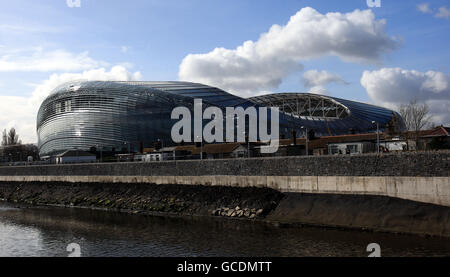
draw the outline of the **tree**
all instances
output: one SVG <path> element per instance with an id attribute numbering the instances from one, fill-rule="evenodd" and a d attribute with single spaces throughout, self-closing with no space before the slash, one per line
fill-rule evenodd
<path id="1" fill-rule="evenodd" d="M 413 132 L 412 137 L 416 142 L 416 150 L 419 145 L 419 132 L 422 130 L 431 126 L 431 116 L 429 112 L 429 107 L 426 103 L 422 104 L 418 104 L 416 99 L 407 104 L 401 105 L 399 111 L 400 115 L 403 117 L 407 130 Z M 408 138 L 410 137 L 410 133 L 406 133 L 406 137 Z"/>
<path id="2" fill-rule="evenodd" d="M 7 146 L 8 144 L 8 139 L 6 130 L 5 128 L 2 134 L 2 146 Z"/>
<path id="3" fill-rule="evenodd" d="M 408 130 L 418 132 L 423 129 L 427 127 L 431 124 L 431 116 L 429 113 L 429 108 L 426 103 L 422 104 L 418 104 L 415 99 L 408 104 L 401 105 L 399 111 L 400 114 L 403 118 L 405 123 Z"/>
<path id="4" fill-rule="evenodd" d="M 21 144 L 21 141 L 19 140 L 19 136 L 16 132 L 15 128 L 11 128 L 8 133 L 6 129 L 3 131 L 2 138 L 2 146 L 6 146 L 17 145 Z"/>

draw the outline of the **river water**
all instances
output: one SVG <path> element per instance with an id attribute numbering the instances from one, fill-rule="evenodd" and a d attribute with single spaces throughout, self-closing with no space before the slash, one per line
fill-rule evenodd
<path id="1" fill-rule="evenodd" d="M 163 217 L 82 209 L 19 206 L 0 202 L 0 256 L 25 256 L 64 257 L 70 254 L 67 250 L 68 245 L 74 243 L 80 246 L 80 254 L 84 257 L 94 256 L 135 257 L 143 256 L 148 257 L 256 257 L 275 256 L 279 257 L 342 256 L 368 256 L 367 245 L 371 243 L 379 243 L 382 256 L 450 256 L 450 239 L 420 237 L 414 236 L 330 229 L 314 227 L 278 227 L 260 222 L 206 218 L 185 218 Z"/>

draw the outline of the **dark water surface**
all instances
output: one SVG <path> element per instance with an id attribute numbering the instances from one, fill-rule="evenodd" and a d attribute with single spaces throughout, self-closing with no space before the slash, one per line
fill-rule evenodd
<path id="1" fill-rule="evenodd" d="M 65 256 L 69 254 L 66 250 L 68 244 L 75 243 L 80 244 L 82 256 L 117 256 L 184 257 L 209 256 L 246 257 L 279 256 L 283 257 L 326 256 L 368 256 L 367 245 L 371 243 L 378 243 L 381 247 L 381 256 L 450 256 L 450 239 L 435 238 L 356 231 L 347 231 L 312 227 L 294 228 L 282 228 L 259 222 L 205 218 L 181 218 L 135 215 L 94 210 L 45 207 L 21 207 L 0 202 L 0 256 Z"/>

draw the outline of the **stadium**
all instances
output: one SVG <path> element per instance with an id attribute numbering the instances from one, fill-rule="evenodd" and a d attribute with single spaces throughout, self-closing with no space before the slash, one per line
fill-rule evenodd
<path id="1" fill-rule="evenodd" d="M 38 149 L 41 157 L 55 155 L 71 149 L 88 150 L 94 148 L 112 152 L 126 149 L 130 152 L 138 152 L 140 148 L 152 146 L 159 141 L 165 146 L 173 145 L 171 137 L 171 129 L 176 121 L 171 119 L 171 113 L 174 108 L 184 106 L 193 110 L 194 99 L 202 99 L 204 108 L 214 106 L 223 109 L 227 107 L 280 107 L 280 133 L 282 137 L 288 137 L 294 129 L 299 136 L 303 136 L 304 130 L 312 130 L 316 136 L 328 136 L 352 133 L 372 133 L 377 131 L 377 122 L 380 132 L 391 127 L 403 132 L 405 126 L 401 116 L 396 112 L 380 107 L 358 102 L 321 95 L 302 93 L 281 93 L 266 95 L 245 99 L 226 92 L 218 88 L 196 83 L 182 82 L 124 82 L 102 81 L 80 81 L 67 83 L 56 88 L 41 104 L 37 118 Z"/>

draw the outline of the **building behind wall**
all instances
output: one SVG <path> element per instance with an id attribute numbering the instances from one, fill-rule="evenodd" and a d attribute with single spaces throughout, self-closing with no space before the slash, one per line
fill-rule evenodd
<path id="1" fill-rule="evenodd" d="M 97 156 L 88 152 L 77 150 L 68 150 L 56 156 L 55 164 L 62 164 L 81 163 L 93 163 L 97 161 Z"/>
<path id="2" fill-rule="evenodd" d="M 419 150 L 431 150 L 446 149 L 450 149 L 450 127 L 439 126 L 431 130 L 426 131 L 421 134 L 418 140 L 419 144 Z"/>
<path id="3" fill-rule="evenodd" d="M 361 154 L 375 152 L 376 150 L 376 143 L 370 142 L 345 142 L 343 143 L 330 143 L 328 146 L 328 152 L 330 155 L 345 154 Z"/>
<path id="4" fill-rule="evenodd" d="M 376 120 L 382 132 L 388 125 L 400 130 L 404 129 L 403 121 L 396 112 L 380 107 L 358 102 L 307 93 L 284 93 L 267 95 L 245 99 L 229 93 L 221 89 L 196 83 L 184 82 L 130 82 L 80 81 L 63 84 L 55 89 L 41 104 L 37 118 L 37 128 L 39 153 L 43 157 L 51 157 L 72 149 L 87 151 L 94 148 L 110 155 L 143 152 L 144 148 L 152 147 L 157 141 L 166 147 L 177 146 L 172 140 L 171 131 L 172 127 L 178 120 L 171 119 L 172 110 L 181 106 L 193 113 L 195 99 L 202 99 L 204 108 L 217 107 L 224 111 L 228 108 L 258 109 L 268 107 L 278 107 L 280 111 L 279 117 L 280 136 L 288 137 L 292 128 L 299 134 L 303 131 L 302 127 L 310 131 L 314 131 L 318 136 L 330 136 L 347 134 L 350 128 L 355 133 L 374 133 L 378 128 L 371 122 Z M 236 135 L 238 127 L 237 122 L 233 127 Z"/>

